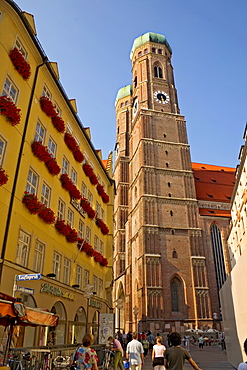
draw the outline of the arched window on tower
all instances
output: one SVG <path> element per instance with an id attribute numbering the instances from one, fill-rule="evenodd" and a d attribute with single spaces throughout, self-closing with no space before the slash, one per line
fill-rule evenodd
<path id="1" fill-rule="evenodd" d="M 161 78 L 163 78 L 163 74 L 162 69 L 159 65 L 155 65 L 154 68 L 154 77 Z"/>
<path id="2" fill-rule="evenodd" d="M 226 275 L 224 258 L 222 242 L 220 229 L 219 228 L 216 224 L 213 224 L 210 231 L 211 233 L 212 246 L 213 248 L 214 261 L 216 276 L 218 291 L 219 291 L 226 280 Z"/>
<path id="3" fill-rule="evenodd" d="M 179 283 L 178 279 L 174 278 L 171 282 L 171 295 L 172 311 L 179 311 L 179 292 L 178 283 Z"/>

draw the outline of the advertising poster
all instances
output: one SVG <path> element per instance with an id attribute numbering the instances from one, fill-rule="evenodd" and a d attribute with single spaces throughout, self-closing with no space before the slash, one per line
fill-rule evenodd
<path id="1" fill-rule="evenodd" d="M 107 340 L 109 336 L 113 336 L 114 338 L 114 314 L 112 313 L 100 313 L 99 316 L 99 344 L 107 344 Z"/>

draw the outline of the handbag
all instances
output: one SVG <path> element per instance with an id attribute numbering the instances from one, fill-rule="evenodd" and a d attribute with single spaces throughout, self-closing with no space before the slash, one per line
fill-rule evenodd
<path id="1" fill-rule="evenodd" d="M 164 357 L 155 357 L 153 361 L 153 367 L 158 366 L 164 366 Z"/>

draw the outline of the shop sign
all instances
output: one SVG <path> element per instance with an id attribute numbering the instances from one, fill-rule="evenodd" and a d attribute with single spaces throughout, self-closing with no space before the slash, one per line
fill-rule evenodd
<path id="1" fill-rule="evenodd" d="M 40 292 L 43 293 L 48 293 L 55 296 L 67 299 L 72 300 L 74 301 L 76 297 L 74 293 L 64 292 L 61 289 L 54 286 L 52 286 L 48 283 L 43 283 L 41 286 Z"/>
<path id="2" fill-rule="evenodd" d="M 77 201 L 75 198 L 71 198 L 71 202 L 70 202 L 73 207 L 79 212 L 81 216 L 85 218 L 85 215 L 86 213 L 81 206 Z"/>
<path id="3" fill-rule="evenodd" d="M 102 308 L 102 304 L 100 302 L 90 299 L 89 300 L 89 306 L 94 307 L 100 309 Z"/>
<path id="4" fill-rule="evenodd" d="M 29 288 L 20 286 L 16 286 L 16 291 L 20 291 L 24 293 L 30 294 L 34 294 L 34 289 Z"/>
<path id="5" fill-rule="evenodd" d="M 16 280 L 19 281 L 25 281 L 36 280 L 40 280 L 41 278 L 41 274 L 39 273 L 35 274 L 34 274 L 18 275 L 16 276 Z"/>

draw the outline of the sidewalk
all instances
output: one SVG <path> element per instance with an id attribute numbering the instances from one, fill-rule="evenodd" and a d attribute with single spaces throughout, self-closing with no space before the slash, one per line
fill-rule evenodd
<path id="1" fill-rule="evenodd" d="M 216 370 L 220 369 L 229 370 L 234 370 L 235 368 L 227 362 L 226 351 L 222 351 L 220 346 L 216 345 L 217 346 L 205 346 L 201 352 L 197 346 L 191 346 L 190 353 L 194 361 L 198 364 L 201 369 L 206 370 Z M 142 370 L 152 370 L 152 364 L 151 357 L 152 356 L 148 355 L 143 366 Z M 193 368 L 186 359 L 184 368 L 185 370 L 189 370 L 189 369 L 193 370 Z"/>

